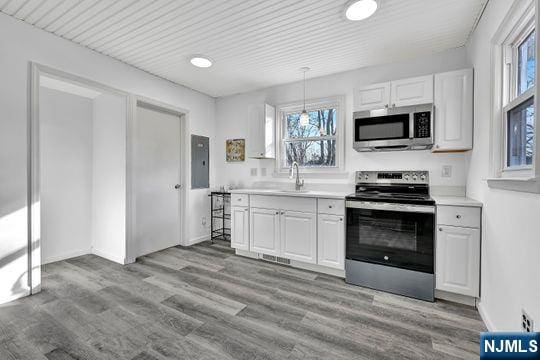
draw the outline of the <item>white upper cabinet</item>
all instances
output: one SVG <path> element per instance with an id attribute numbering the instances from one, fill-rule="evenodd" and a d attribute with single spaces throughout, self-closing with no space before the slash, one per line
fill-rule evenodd
<path id="1" fill-rule="evenodd" d="M 313 213 L 309 213 L 292 211 L 282 211 L 280 220 L 281 226 L 281 256 L 289 259 L 296 260 L 308 263 L 317 263 L 317 214 Z"/>
<path id="2" fill-rule="evenodd" d="M 275 126 L 276 114 L 275 107 L 268 104 L 262 104 L 258 105 L 250 105 L 248 108 L 248 128 L 247 151 L 247 156 L 251 158 L 275 158 Z"/>
<path id="3" fill-rule="evenodd" d="M 354 89 L 354 110 L 358 111 L 374 109 L 378 109 L 388 107 L 390 100 L 390 82 L 386 82 L 384 83 L 374 84 L 358 89 Z"/>
<path id="4" fill-rule="evenodd" d="M 432 151 L 463 151 L 472 149 L 473 143 L 473 69 L 465 69 L 456 71 L 441 73 L 435 75 L 435 93 L 434 97 L 435 115 L 435 143 Z"/>
<path id="5" fill-rule="evenodd" d="M 391 93 L 390 98 L 392 107 L 407 106 L 433 103 L 433 75 L 429 75 L 418 77 L 392 81 L 391 84 Z"/>
<path id="6" fill-rule="evenodd" d="M 433 75 L 428 75 L 419 77 L 405 79 L 388 82 L 373 84 L 362 88 L 354 89 L 354 111 L 358 111 L 378 109 L 401 106 L 406 106 L 433 103 Z"/>

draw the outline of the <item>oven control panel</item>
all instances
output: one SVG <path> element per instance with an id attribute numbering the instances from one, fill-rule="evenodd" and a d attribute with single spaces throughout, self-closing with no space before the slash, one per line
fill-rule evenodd
<path id="1" fill-rule="evenodd" d="M 356 184 L 367 183 L 373 184 L 380 183 L 405 184 L 429 184 L 429 171 L 356 171 Z"/>

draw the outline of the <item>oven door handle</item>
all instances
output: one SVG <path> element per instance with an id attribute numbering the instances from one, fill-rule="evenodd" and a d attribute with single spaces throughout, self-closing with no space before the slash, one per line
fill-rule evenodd
<path id="1" fill-rule="evenodd" d="M 376 210 L 396 211 L 403 212 L 431 213 L 435 213 L 435 206 L 421 205 L 402 204 L 388 203 L 365 202 L 361 201 L 346 201 L 346 207 L 349 208 Z"/>

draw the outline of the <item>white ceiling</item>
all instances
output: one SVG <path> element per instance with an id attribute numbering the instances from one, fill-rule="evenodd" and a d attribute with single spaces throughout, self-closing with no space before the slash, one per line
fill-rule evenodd
<path id="1" fill-rule="evenodd" d="M 299 68 L 306 65 L 313 68 L 308 77 L 316 77 L 376 64 L 399 61 L 464 45 L 487 0 L 378 0 L 379 9 L 371 18 L 358 22 L 346 21 L 343 16 L 346 0 L 0 0 L 0 11 L 18 18 L 45 30 L 164 78 L 214 96 L 222 96 L 294 81 L 303 78 Z M 214 66 L 207 69 L 196 69 L 188 62 L 191 54 L 205 54 L 214 60 Z"/>

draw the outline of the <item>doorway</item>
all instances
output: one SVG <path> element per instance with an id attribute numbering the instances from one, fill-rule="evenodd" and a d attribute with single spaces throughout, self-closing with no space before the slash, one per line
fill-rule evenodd
<path id="1" fill-rule="evenodd" d="M 65 240 L 58 248 L 51 247 L 47 249 L 45 261 L 55 261 L 86 253 L 90 253 L 121 264 L 132 263 L 139 254 L 185 243 L 187 229 L 184 225 L 187 196 L 184 184 L 189 173 L 185 164 L 189 150 L 186 146 L 189 112 L 157 101 L 129 94 L 102 84 L 32 62 L 30 68 L 29 127 L 30 131 L 28 189 L 28 261 L 26 270 L 21 268 L 22 277 L 27 278 L 31 294 L 41 290 L 42 243 L 48 239 L 61 238 Z M 149 241 L 138 243 L 136 233 L 146 234 L 150 231 L 156 232 Z M 42 126 L 40 117 L 42 110 L 47 111 L 52 122 Z M 41 100 L 48 99 L 58 105 L 41 108 Z M 74 233 L 80 241 L 74 249 L 70 238 Z M 47 154 L 42 154 L 43 144 L 49 149 Z M 48 134 L 53 136 L 44 141 L 43 136 Z M 65 159 L 55 157 L 55 150 Z M 77 220 L 72 224 L 69 218 L 74 216 Z M 57 177 L 61 172 L 69 178 Z M 41 189 L 48 182 L 49 189 Z M 40 100 L 41 90 L 46 94 Z M 60 195 L 62 202 L 55 201 Z M 71 211 L 74 205 L 77 211 Z M 55 166 L 62 171 L 55 171 Z"/>

